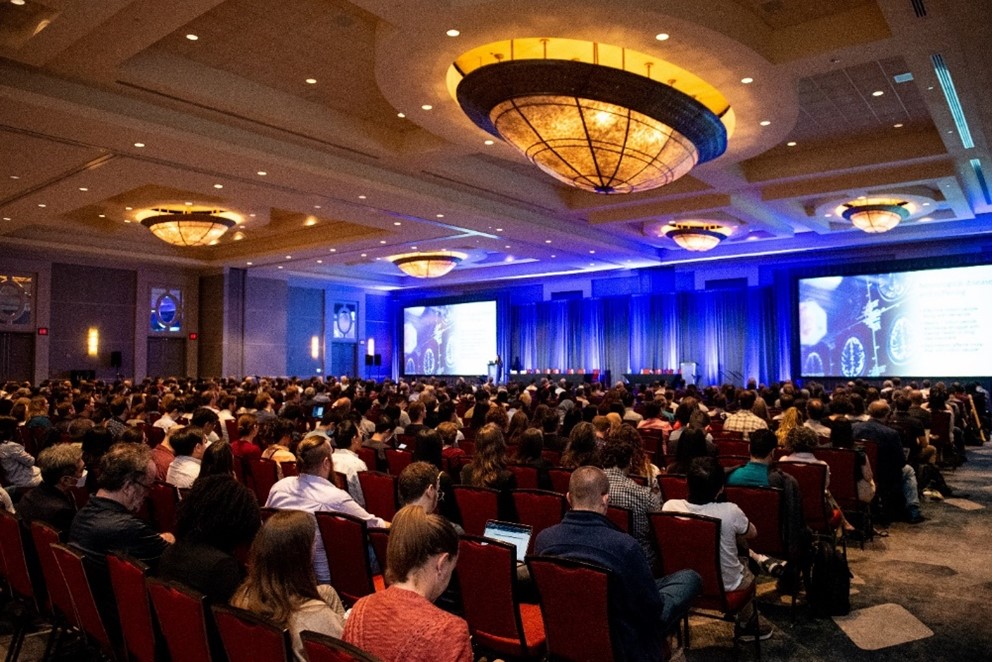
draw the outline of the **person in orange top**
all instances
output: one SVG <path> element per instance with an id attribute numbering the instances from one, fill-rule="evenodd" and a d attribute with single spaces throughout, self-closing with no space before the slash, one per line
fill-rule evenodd
<path id="1" fill-rule="evenodd" d="M 447 588 L 457 561 L 458 535 L 450 522 L 437 514 L 428 514 L 420 505 L 409 505 L 399 510 L 392 521 L 387 552 L 387 578 L 390 584 L 388 589 L 361 598 L 354 606 L 344 628 L 342 639 L 388 662 L 472 662 L 473 657 L 468 626 L 464 620 L 437 607 L 433 603 Z"/>

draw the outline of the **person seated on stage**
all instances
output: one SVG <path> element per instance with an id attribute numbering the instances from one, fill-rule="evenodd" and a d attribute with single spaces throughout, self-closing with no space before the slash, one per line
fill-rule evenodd
<path id="1" fill-rule="evenodd" d="M 37 487 L 27 492 L 18 503 L 18 513 L 24 523 L 29 524 L 33 521 L 40 521 L 50 524 L 58 531 L 63 539 L 67 536 L 73 519 L 77 511 L 75 503 L 70 491 L 83 477 L 85 470 L 80 444 L 66 443 L 48 447 L 39 454 L 37 464 L 41 471 L 42 483 Z"/>
<path id="2" fill-rule="evenodd" d="M 325 511 L 340 512 L 365 520 L 369 527 L 389 527 L 389 522 L 368 512 L 354 501 L 347 492 L 336 487 L 329 479 L 334 469 L 330 443 L 325 435 L 311 434 L 303 439 L 298 448 L 300 475 L 282 479 L 273 485 L 264 506 L 284 510 L 300 510 L 310 513 Z M 318 581 L 329 584 L 331 578 L 322 539 L 318 532 L 312 560 Z"/>
<path id="3" fill-rule="evenodd" d="M 662 508 L 663 512 L 682 512 L 698 514 L 720 519 L 720 560 L 725 591 L 735 591 L 746 587 L 755 581 L 754 575 L 738 554 L 738 542 L 744 542 L 757 536 L 756 529 L 736 503 L 717 501 L 724 489 L 725 471 L 715 459 L 708 457 L 694 459 L 687 474 L 688 500 L 671 499 L 665 502 Z M 735 628 L 735 637 L 740 641 L 754 641 L 753 622 L 756 612 L 752 601 L 738 612 Z M 761 616 L 758 625 L 758 636 L 762 641 L 772 636 L 772 626 Z"/>
<path id="4" fill-rule="evenodd" d="M 189 493 L 180 501 L 177 514 L 176 543 L 165 550 L 159 565 L 158 576 L 184 584 L 203 594 L 212 602 L 227 603 L 242 580 L 241 564 L 233 554 L 237 547 L 250 544 L 260 527 L 260 511 L 254 494 L 229 474 L 207 475 L 197 479 Z M 216 442 L 211 449 L 224 442 Z"/>
<path id="5" fill-rule="evenodd" d="M 856 439 L 865 439 L 876 442 L 878 449 L 878 466 L 873 467 L 878 496 L 882 503 L 882 519 L 893 519 L 903 515 L 908 523 L 916 524 L 925 520 L 920 510 L 918 489 L 916 473 L 910 465 L 906 462 L 901 438 L 898 432 L 884 423 L 890 412 L 889 405 L 883 400 L 876 400 L 868 406 L 869 421 L 853 424 L 853 434 Z"/>
<path id="6" fill-rule="evenodd" d="M 459 538 L 452 524 L 439 515 L 428 513 L 419 505 L 409 505 L 401 509 L 394 518 L 387 549 L 387 578 L 390 583 L 387 589 L 361 598 L 350 612 L 342 637 L 346 641 L 386 662 L 470 662 L 474 659 L 468 627 L 464 620 L 437 607 L 433 604 L 446 590 L 457 562 Z"/>
<path id="7" fill-rule="evenodd" d="M 190 488 L 200 473 L 202 458 L 207 445 L 203 429 L 195 426 L 188 426 L 174 431 L 170 437 L 170 443 L 175 453 L 175 457 L 166 474 L 166 482 L 179 488 Z"/>
<path id="8" fill-rule="evenodd" d="M 248 576 L 236 590 L 230 601 L 232 606 L 250 611 L 282 628 L 289 629 L 295 661 L 302 662 L 306 660 L 300 636 L 301 631 L 309 630 L 333 637 L 342 637 L 345 610 L 339 596 L 332 586 L 318 581 L 314 574 L 312 559 L 314 542 L 317 535 L 316 523 L 311 515 L 295 510 L 287 510 L 274 514 L 265 521 L 254 540 L 249 555 Z"/>
<path id="9" fill-rule="evenodd" d="M 752 390 L 745 390 L 738 393 L 737 398 L 739 410 L 727 416 L 724 422 L 723 430 L 743 433 L 744 439 L 748 440 L 750 432 L 760 429 L 768 429 L 767 421 L 757 415 L 752 411 L 757 400 L 757 394 Z"/>
<path id="10" fill-rule="evenodd" d="M 577 469 L 571 474 L 567 496 L 571 509 L 560 523 L 538 533 L 534 546 L 535 554 L 558 556 L 589 562 L 607 568 L 616 579 L 616 589 L 609 592 L 609 625 L 613 641 L 618 650 L 618 659 L 645 660 L 661 660 L 666 637 L 688 611 L 691 602 L 701 591 L 702 583 L 698 574 L 691 570 L 682 570 L 662 579 L 654 579 L 644 549 L 635 538 L 617 529 L 606 516 L 611 499 L 611 482 L 606 472 L 598 467 L 586 466 Z"/>

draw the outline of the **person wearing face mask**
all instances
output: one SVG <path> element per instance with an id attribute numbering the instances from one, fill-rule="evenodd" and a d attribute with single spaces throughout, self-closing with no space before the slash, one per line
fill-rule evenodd
<path id="1" fill-rule="evenodd" d="M 64 541 L 76 513 L 76 506 L 70 491 L 75 486 L 84 480 L 85 472 L 81 444 L 66 443 L 52 446 L 43 450 L 38 457 L 37 464 L 41 471 L 42 483 L 36 488 L 27 492 L 18 504 L 18 513 L 27 525 L 36 520 L 48 523 L 56 529 Z"/>

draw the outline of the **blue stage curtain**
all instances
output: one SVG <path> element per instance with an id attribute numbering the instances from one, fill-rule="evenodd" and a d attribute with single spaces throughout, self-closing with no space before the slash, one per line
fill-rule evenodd
<path id="1" fill-rule="evenodd" d="M 568 316 L 568 301 L 557 300 L 537 303 L 536 336 L 536 355 L 534 369 L 541 371 L 556 369 L 563 369 L 567 368 Z"/>
<path id="2" fill-rule="evenodd" d="M 537 356 L 537 308 L 535 303 L 511 306 L 511 331 L 510 336 L 511 346 L 509 355 L 510 359 L 505 368 L 514 369 L 518 366 L 522 368 L 534 368 Z"/>
<path id="3" fill-rule="evenodd" d="M 610 371 L 613 381 L 620 379 L 624 373 L 630 372 L 631 357 L 634 352 L 634 337 L 630 311 L 632 296 L 616 296 L 602 299 L 603 336 L 602 353 L 602 361 L 600 365 L 594 367 Z"/>

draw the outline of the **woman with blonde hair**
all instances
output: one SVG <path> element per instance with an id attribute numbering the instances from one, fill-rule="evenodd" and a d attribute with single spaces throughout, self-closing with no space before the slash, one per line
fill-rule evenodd
<path id="1" fill-rule="evenodd" d="M 779 425 L 775 433 L 778 440 L 778 446 L 782 448 L 786 447 L 786 442 L 789 432 L 794 428 L 803 424 L 801 413 L 796 407 L 790 407 L 784 411 L 780 420 Z"/>
<path id="2" fill-rule="evenodd" d="M 305 658 L 299 634 L 306 629 L 335 637 L 341 637 L 345 610 L 338 595 L 330 585 L 317 585 L 312 558 L 317 524 L 312 514 L 293 510 L 282 510 L 270 516 L 258 533 L 251 547 L 248 566 L 248 576 L 235 592 L 230 602 L 232 606 L 250 611 L 290 631 L 295 658 L 303 662 Z"/>
<path id="3" fill-rule="evenodd" d="M 398 511 L 392 521 L 387 550 L 387 580 L 391 583 L 387 589 L 361 598 L 353 607 L 344 629 L 343 639 L 387 662 L 469 662 L 474 659 L 467 624 L 464 620 L 437 607 L 433 603 L 446 589 L 457 562 L 459 539 L 454 527 L 442 516 L 427 513 L 420 505 L 409 505 Z"/>

